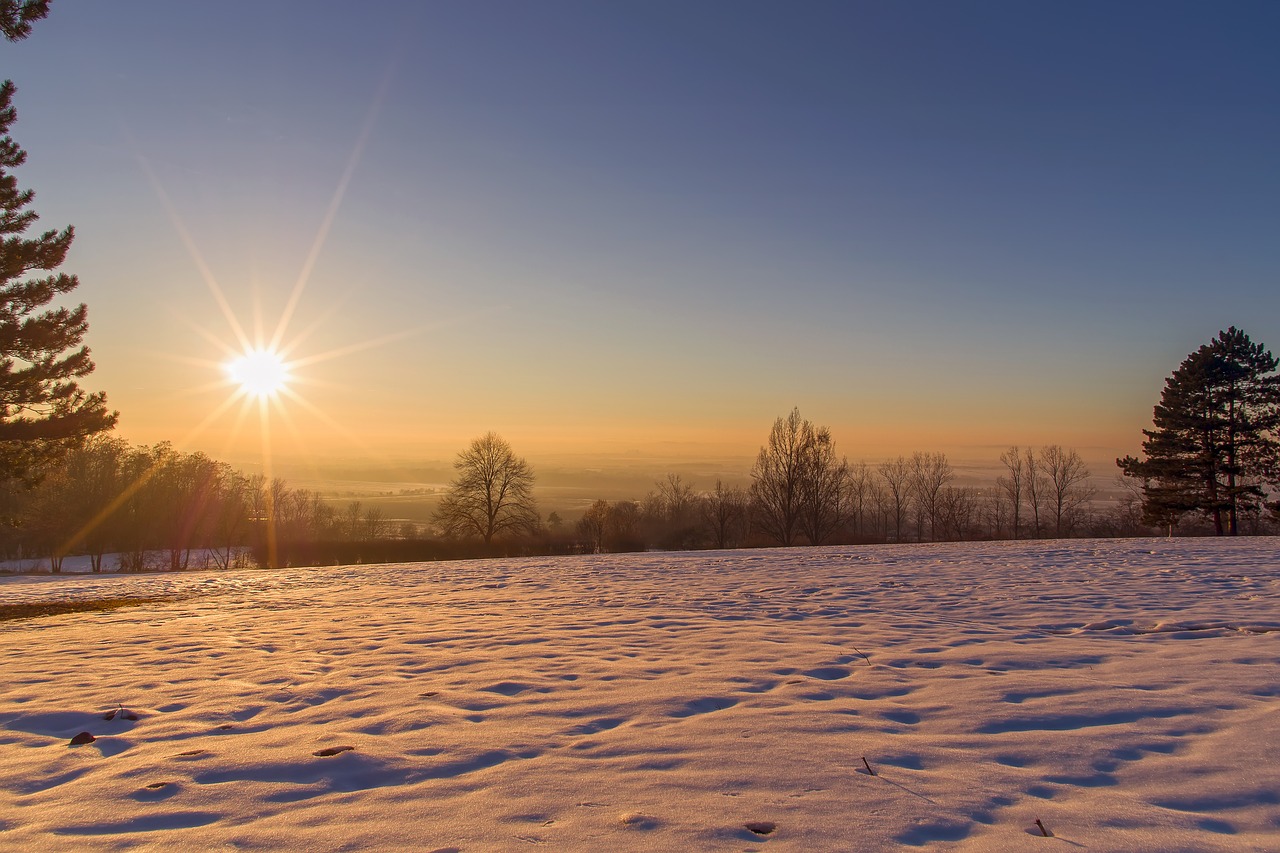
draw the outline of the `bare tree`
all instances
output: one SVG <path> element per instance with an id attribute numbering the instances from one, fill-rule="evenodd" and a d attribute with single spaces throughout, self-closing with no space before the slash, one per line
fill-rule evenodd
<path id="1" fill-rule="evenodd" d="M 339 522 L 342 539 L 349 541 L 355 541 L 361 538 L 362 527 L 361 522 L 363 507 L 361 501 L 351 501 L 344 509 L 339 517 Z"/>
<path id="2" fill-rule="evenodd" d="M 928 518 L 930 539 L 937 540 L 940 514 L 939 498 L 942 488 L 956 477 L 944 453 L 915 452 L 910 461 L 909 485 L 916 502 L 919 517 Z"/>
<path id="3" fill-rule="evenodd" d="M 996 488 L 986 491 L 982 496 L 982 514 L 991 536 L 996 539 L 1003 539 L 1010 514 L 1010 496 L 1002 485 L 998 484 Z"/>
<path id="4" fill-rule="evenodd" d="M 670 473 L 665 480 L 657 483 L 658 492 L 662 499 L 668 523 L 673 527 L 678 528 L 686 526 L 690 522 L 696 501 L 696 497 L 692 486 L 683 482 L 680 474 Z"/>
<path id="5" fill-rule="evenodd" d="M 436 511 L 435 519 L 445 536 L 478 536 L 488 545 L 495 536 L 536 532 L 540 521 L 532 491 L 534 477 L 532 469 L 523 458 L 515 456 L 509 444 L 497 434 L 490 432 L 472 441 L 468 449 L 459 454 L 453 466 L 458 473 Z"/>
<path id="6" fill-rule="evenodd" d="M 807 449 L 813 438 L 813 425 L 802 418 L 797 407 L 785 418 L 779 417 L 772 427 L 767 445 L 761 448 L 752 471 L 753 482 L 751 488 L 754 521 L 762 532 L 784 546 L 791 546 L 800 532 L 800 518 L 804 505 L 802 482 L 805 475 Z"/>
<path id="7" fill-rule="evenodd" d="M 649 543 L 665 549 L 678 550 L 688 550 L 696 547 L 700 538 L 696 515 L 697 497 L 692 487 L 683 481 L 679 474 L 671 473 L 662 481 L 657 482 L 657 491 L 649 493 L 643 501 L 641 513 Z"/>
<path id="8" fill-rule="evenodd" d="M 1062 537 L 1070 534 L 1083 508 L 1093 497 L 1096 491 L 1089 483 L 1090 473 L 1088 468 L 1074 449 L 1067 450 L 1057 445 L 1049 445 L 1041 449 L 1040 463 L 1048 486 L 1047 503 L 1053 516 L 1055 536 Z"/>
<path id="9" fill-rule="evenodd" d="M 639 551 L 644 549 L 644 542 L 641 530 L 642 513 L 640 505 L 634 501 L 620 500 L 610 506 L 607 514 L 603 540 L 604 549 L 612 553 Z"/>
<path id="10" fill-rule="evenodd" d="M 794 545 L 799 535 L 804 535 L 810 544 L 822 544 L 843 522 L 847 497 L 847 462 L 836 457 L 833 440 L 827 427 L 818 427 L 802 417 L 796 408 L 786 417 L 775 420 L 767 446 L 762 447 L 752 471 L 753 483 L 751 487 L 753 521 L 762 532 L 784 546 Z"/>
<path id="11" fill-rule="evenodd" d="M 849 523 L 855 536 L 861 537 L 865 534 L 866 517 L 868 510 L 872 503 L 874 488 L 873 474 L 864 461 L 848 467 L 847 481 L 849 491 L 848 506 Z"/>
<path id="12" fill-rule="evenodd" d="M 578 524 L 578 531 L 590 541 L 594 553 L 600 553 L 603 549 L 603 545 L 610 507 L 606 500 L 601 499 L 596 501 L 585 512 Z"/>
<path id="13" fill-rule="evenodd" d="M 982 534 L 978 519 L 980 512 L 979 494 L 976 489 L 969 487 L 957 487 L 947 486 L 940 491 L 936 502 L 938 507 L 939 525 L 947 539 L 961 541 L 976 538 Z"/>
<path id="14" fill-rule="evenodd" d="M 823 545 L 845 521 L 848 514 L 849 493 L 847 460 L 837 458 L 833 441 L 827 428 L 823 427 L 814 430 L 804 454 L 804 468 L 801 480 L 802 511 L 799 519 L 801 529 L 811 545 Z"/>
<path id="15" fill-rule="evenodd" d="M 895 460 L 889 460 L 879 465 L 878 472 L 886 487 L 885 502 L 887 519 L 892 522 L 894 533 L 894 541 L 902 541 L 902 526 L 910 500 L 909 485 L 911 467 L 905 457 L 900 456 Z"/>
<path id="16" fill-rule="evenodd" d="M 1043 528 L 1041 515 L 1042 507 L 1048 487 L 1041 461 L 1036 455 L 1033 449 L 1029 447 L 1025 450 L 1024 458 L 1025 462 L 1024 475 L 1024 493 L 1032 514 L 1034 537 L 1038 539 L 1042 537 Z"/>
<path id="17" fill-rule="evenodd" d="M 1119 491 L 1116 508 L 1114 513 L 1115 525 L 1114 535 L 1125 536 L 1139 535 L 1149 532 L 1144 524 L 1143 511 L 1143 483 L 1137 479 L 1120 474 L 1115 477 L 1113 481 Z"/>
<path id="18" fill-rule="evenodd" d="M 369 507 L 364 514 L 361 525 L 361 538 L 368 540 L 382 539 L 386 534 L 389 524 L 381 507 Z"/>
<path id="19" fill-rule="evenodd" d="M 745 533 L 749 502 L 745 491 L 739 487 L 726 488 L 718 478 L 714 489 L 703 497 L 700 505 L 704 528 L 707 532 L 713 547 L 720 549 L 734 547 L 740 543 Z"/>
<path id="20" fill-rule="evenodd" d="M 1025 479 L 1023 459 L 1021 450 L 1018 446 L 1012 445 L 1000 457 L 1000 461 L 1005 467 L 1008 472 L 1008 476 L 1002 476 L 997 479 L 997 485 L 1008 497 L 1011 513 L 1012 539 L 1020 539 L 1020 511 L 1023 498 Z"/>

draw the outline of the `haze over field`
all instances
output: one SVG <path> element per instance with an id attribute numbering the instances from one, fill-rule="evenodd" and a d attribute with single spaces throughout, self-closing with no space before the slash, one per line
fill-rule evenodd
<path id="1" fill-rule="evenodd" d="M 706 552 L 260 571 L 0 579 L 0 608 L 119 598 L 152 599 L 132 607 L 0 623 L 0 846 L 22 849 L 162 849 L 227 846 L 298 850 L 697 850 L 1164 851 L 1269 851 L 1280 841 L 1280 674 L 1280 579 L 1272 540 L 1183 539 L 988 543 Z M 67 745 L 81 731 L 97 737 L 91 744 Z"/>
<path id="2" fill-rule="evenodd" d="M 224 364 L 246 345 L 277 343 L 295 363 L 290 389 L 274 408 L 265 442 L 281 462 L 447 460 L 473 436 L 495 429 L 540 468 L 585 453 L 584 470 L 632 452 L 660 460 L 751 458 L 772 419 L 796 406 L 831 430 L 852 459 L 937 449 L 958 462 L 993 463 L 998 447 L 1054 443 L 1079 448 L 1091 463 L 1135 451 L 1169 366 L 1217 330 L 1244 321 L 1259 340 L 1274 341 L 1279 314 L 1275 151 L 1280 149 L 1280 12 L 1274 3 L 910 4 L 811 2 L 800 7 L 740 2 L 339 3 L 334 0 L 215 4 L 60 0 L 32 38 L 4 46 L 5 73 L 18 84 L 16 137 L 31 154 L 19 177 L 37 192 L 42 224 L 78 228 L 67 269 L 81 275 L 99 386 L 122 414 L 118 433 L 134 443 L 167 440 L 239 463 L 262 459 L 263 424 L 225 401 Z"/>

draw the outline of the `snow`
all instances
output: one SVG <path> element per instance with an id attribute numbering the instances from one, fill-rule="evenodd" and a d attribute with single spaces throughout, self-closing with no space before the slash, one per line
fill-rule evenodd
<path id="1" fill-rule="evenodd" d="M 106 611 L 0 622 L 0 849 L 148 849 L 611 850 L 1262 851 L 1280 849 L 1280 576 L 1275 539 L 1070 541 L 702 552 L 158 575 L 23 576 L 0 579 L 0 604 L 104 598 L 162 598 L 166 601 Z M 97 736 L 93 744 L 68 745 L 83 730 Z"/>

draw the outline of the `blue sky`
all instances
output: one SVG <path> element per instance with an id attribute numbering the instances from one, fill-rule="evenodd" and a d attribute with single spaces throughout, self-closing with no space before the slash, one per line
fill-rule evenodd
<path id="1" fill-rule="evenodd" d="M 215 338 L 233 340 L 191 247 L 246 327 L 257 305 L 270 331 L 333 212 L 285 338 L 310 329 L 296 353 L 343 353 L 299 371 L 309 408 L 294 406 L 275 436 L 305 436 L 318 451 L 440 454 L 491 428 L 531 453 L 663 445 L 682 452 L 751 451 L 791 406 L 830 426 L 851 458 L 934 448 L 979 455 L 998 445 L 1058 442 L 1105 455 L 1136 450 L 1163 380 L 1184 355 L 1232 323 L 1279 347 L 1280 204 L 1280 4 L 1264 3 L 301 2 L 195 3 L 60 0 L 27 41 L 0 47 L 19 92 L 15 137 L 31 154 L 20 174 L 47 226 L 75 223 L 79 235 L 67 268 L 81 275 L 98 369 L 90 385 L 107 389 L 127 438 L 180 440 L 231 457 L 256 440 L 226 420 L 195 431 L 226 391 L 192 391 L 217 378 Z"/>

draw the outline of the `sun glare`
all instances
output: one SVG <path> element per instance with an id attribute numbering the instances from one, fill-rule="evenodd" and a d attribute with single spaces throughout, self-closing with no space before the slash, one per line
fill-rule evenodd
<path id="1" fill-rule="evenodd" d="M 274 396 L 282 390 L 289 378 L 288 367 L 278 353 L 266 349 L 247 352 L 227 365 L 227 371 L 232 381 L 238 384 L 242 392 L 246 395 L 260 398 Z"/>

